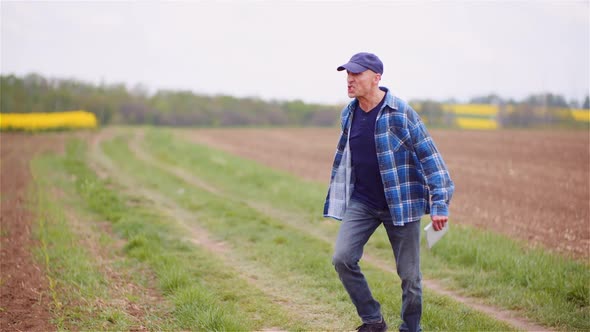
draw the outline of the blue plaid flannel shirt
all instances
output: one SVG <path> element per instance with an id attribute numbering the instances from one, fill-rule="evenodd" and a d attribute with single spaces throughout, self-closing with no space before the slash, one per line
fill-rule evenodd
<path id="1" fill-rule="evenodd" d="M 399 226 L 418 220 L 425 214 L 448 216 L 450 200 L 454 191 L 454 186 L 446 166 L 440 154 L 419 115 L 404 101 L 394 96 L 385 88 L 380 88 L 386 92 L 385 101 L 376 119 L 375 137 L 377 157 L 386 198 L 394 225 Z M 351 156 L 348 142 L 352 115 L 358 101 L 355 99 L 343 109 L 341 116 L 341 133 L 334 160 L 329 188 L 324 207 L 324 216 L 342 220 L 345 211 L 354 187 L 354 171 L 351 167 Z"/>

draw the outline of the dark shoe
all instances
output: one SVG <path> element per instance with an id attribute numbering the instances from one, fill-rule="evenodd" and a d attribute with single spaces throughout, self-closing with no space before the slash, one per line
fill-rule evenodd
<path id="1" fill-rule="evenodd" d="M 364 323 L 356 329 L 357 331 L 362 332 L 383 332 L 387 331 L 388 327 L 383 318 L 380 323 L 374 323 L 370 324 Z"/>

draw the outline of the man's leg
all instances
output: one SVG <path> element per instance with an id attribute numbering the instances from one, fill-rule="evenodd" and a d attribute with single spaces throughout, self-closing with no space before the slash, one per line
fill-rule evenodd
<path id="1" fill-rule="evenodd" d="M 383 221 L 395 256 L 397 268 L 397 272 L 402 282 L 402 302 L 401 317 L 403 321 L 399 331 L 411 331 L 409 332 L 421 331 L 420 322 L 422 311 L 422 293 L 420 263 L 420 221 L 408 223 L 403 226 L 393 226 L 389 221 Z"/>
<path id="2" fill-rule="evenodd" d="M 335 246 L 335 252 L 333 258 L 333 264 L 359 315 L 364 323 L 373 324 L 382 320 L 380 305 L 373 297 L 366 280 L 360 269 L 358 263 L 363 253 L 363 248 L 366 243 L 375 230 L 381 223 L 363 203 L 351 200 L 347 209 L 340 227 Z"/>

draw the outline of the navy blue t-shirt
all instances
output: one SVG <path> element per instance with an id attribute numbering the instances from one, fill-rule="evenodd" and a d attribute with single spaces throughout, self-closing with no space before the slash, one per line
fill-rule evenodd
<path id="1" fill-rule="evenodd" d="M 350 135 L 351 164 L 354 170 L 354 189 L 351 198 L 358 200 L 375 209 L 384 210 L 388 209 L 378 163 L 375 142 L 375 127 L 377 115 L 383 104 L 385 97 L 377 106 L 368 112 L 364 112 L 360 107 L 360 102 L 354 111 Z"/>

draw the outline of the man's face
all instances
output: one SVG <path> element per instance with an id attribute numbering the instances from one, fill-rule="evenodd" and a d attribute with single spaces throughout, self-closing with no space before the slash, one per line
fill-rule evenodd
<path id="1" fill-rule="evenodd" d="M 380 79 L 380 75 L 370 70 L 364 70 L 366 71 L 357 74 L 347 71 L 347 78 L 348 96 L 351 98 L 359 97 L 363 97 L 367 95 L 378 83 Z"/>

